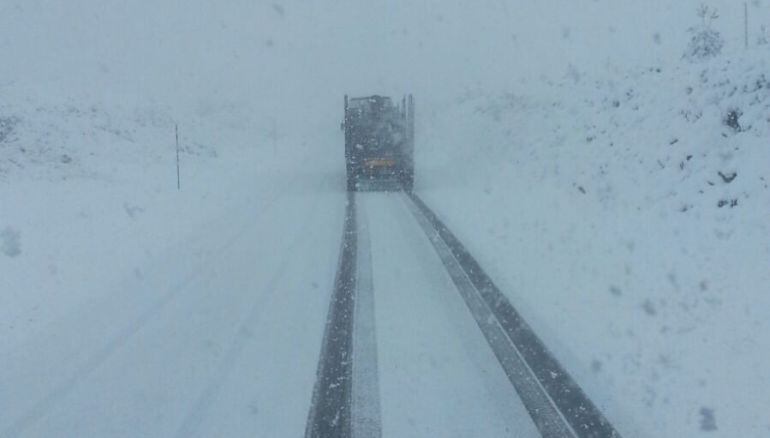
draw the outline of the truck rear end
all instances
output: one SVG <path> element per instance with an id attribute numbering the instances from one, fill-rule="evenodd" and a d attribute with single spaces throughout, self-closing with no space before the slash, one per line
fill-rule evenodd
<path id="1" fill-rule="evenodd" d="M 396 106 L 389 97 L 375 95 L 366 97 L 352 98 L 345 97 L 345 116 L 343 126 L 345 133 L 345 151 L 347 178 L 347 187 L 349 191 L 363 190 L 400 189 L 412 191 L 414 176 L 413 147 L 414 131 L 414 104 L 412 96 L 405 97 Z"/>

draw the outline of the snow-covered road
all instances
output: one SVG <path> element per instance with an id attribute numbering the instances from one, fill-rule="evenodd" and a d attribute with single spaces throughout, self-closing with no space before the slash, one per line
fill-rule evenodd
<path id="1" fill-rule="evenodd" d="M 547 349 L 462 244 L 418 196 L 401 193 L 349 193 L 339 265 L 325 329 L 306 437 L 469 436 L 618 437 L 614 428 Z"/>
<path id="2" fill-rule="evenodd" d="M 154 268 L 66 315 L 25 341 L 4 348 L 0 370 L 0 436 L 159 436 L 245 436 L 278 437 L 302 436 L 308 422 L 319 360 L 326 356 L 322 346 L 340 252 L 340 233 L 345 216 L 345 194 L 321 183 L 313 189 L 299 178 L 259 202 L 246 202 L 199 230 L 199 241 L 187 242 L 152 261 Z M 352 375 L 352 394 L 344 396 L 353 415 L 341 414 L 341 421 L 350 421 L 351 436 L 541 436 L 573 436 L 548 430 L 568 430 L 570 426 L 544 427 L 542 419 L 532 419 L 532 403 L 521 402 L 510 368 L 501 367 L 502 354 L 479 325 L 492 325 L 500 341 L 510 343 L 494 316 L 473 314 L 453 278 L 414 214 L 408 197 L 399 193 L 363 192 L 355 196 L 357 241 L 355 280 L 355 319 L 349 345 L 337 357 L 353 357 L 352 366 L 341 358 L 339 376 Z M 551 398 L 522 365 L 518 372 L 541 390 L 540 400 Z M 172 259 L 204 248 L 196 263 Z M 332 421 L 338 421 L 337 404 L 325 407 Z M 330 335 L 338 343 L 338 332 Z"/>
<path id="3" fill-rule="evenodd" d="M 537 430 L 473 319 L 428 239 L 408 210 L 399 193 L 366 193 L 361 196 L 360 211 L 364 211 L 369 223 L 372 252 L 382 412 L 383 436 L 390 437 L 460 436 L 467 437 L 515 436 L 526 437 L 539 436 Z"/>

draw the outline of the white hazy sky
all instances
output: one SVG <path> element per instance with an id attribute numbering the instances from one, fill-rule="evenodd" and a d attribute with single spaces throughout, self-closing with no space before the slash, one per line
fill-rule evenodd
<path id="1" fill-rule="evenodd" d="M 360 94 L 412 92 L 437 102 L 474 88 L 532 91 L 533 82 L 522 83 L 521 78 L 561 77 L 572 64 L 579 72 L 600 72 L 604 69 L 630 65 L 650 66 L 679 57 L 686 43 L 686 28 L 697 22 L 694 11 L 700 0 L 673 1 L 667 0 L 551 0 L 542 2 L 505 0 L 439 0 L 417 2 L 404 0 L 340 1 L 165 0 L 153 1 L 92 0 L 4 0 L 0 6 L 0 49 L 5 59 L 0 65 L 0 93 L 4 84 L 16 83 L 42 95 L 84 96 L 95 101 L 150 98 L 173 106 L 208 101 L 244 102 L 283 118 L 293 117 L 305 107 L 316 113 L 321 109 L 336 110 L 342 93 Z M 724 32 L 733 50 L 742 45 L 742 2 L 714 0 L 722 14 L 715 26 Z M 770 5 L 763 0 L 750 2 L 752 37 L 756 37 L 761 22 L 770 22 Z M 661 43 L 653 41 L 657 32 Z"/>

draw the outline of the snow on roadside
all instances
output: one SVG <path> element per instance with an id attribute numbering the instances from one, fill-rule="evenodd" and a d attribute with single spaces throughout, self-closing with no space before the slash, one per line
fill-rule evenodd
<path id="1" fill-rule="evenodd" d="M 435 207 L 493 275 L 546 341 L 626 436 L 766 436 L 770 428 L 766 414 L 770 391 L 763 366 L 770 358 L 769 293 L 770 235 L 767 222 L 770 205 L 767 164 L 770 160 L 770 93 L 767 61 L 755 53 L 696 64 L 684 63 L 596 77 L 572 69 L 559 81 L 528 83 L 506 95 L 470 92 L 419 126 L 422 148 L 418 148 L 418 191 Z"/>
<path id="2" fill-rule="evenodd" d="M 245 206 L 268 205 L 291 179 L 302 178 L 302 171 L 292 175 L 292 169 L 299 168 L 308 160 L 296 151 L 305 148 L 300 139 L 263 129 L 263 124 L 254 111 L 236 104 L 203 102 L 186 113 L 176 114 L 169 108 L 151 102 L 132 105 L 94 104 L 79 99 L 35 99 L 22 90 L 5 89 L 0 111 L 0 291 L 0 346 L 4 349 L 17 345 L 59 318 L 93 300 L 103 299 L 119 284 L 148 282 L 148 272 L 171 256 L 181 258 L 176 263 L 182 271 L 203 262 L 214 241 L 230 235 L 228 215 Z M 181 192 L 176 187 L 174 124 L 180 124 Z M 197 234 L 207 229 L 212 235 L 203 237 Z M 165 278 L 186 272 L 167 272 Z M 166 281 L 159 274 L 155 281 Z"/>

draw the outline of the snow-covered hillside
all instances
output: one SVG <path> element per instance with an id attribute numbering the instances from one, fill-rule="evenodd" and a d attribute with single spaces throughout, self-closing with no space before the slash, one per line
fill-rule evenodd
<path id="1" fill-rule="evenodd" d="M 682 60 L 701 0 L 471 1 L 234 1 L 6 0 L 0 3 L 0 320 L 0 354 L 16 349 L 89 303 L 109 301 L 117 287 L 155 291 L 210 260 L 211 250 L 233 235 L 228 224 L 243 224 L 287 191 L 326 194 L 341 209 L 344 184 L 340 123 L 343 95 L 415 93 L 417 101 L 417 190 L 454 230 L 624 436 L 768 436 L 770 385 L 764 370 L 770 357 L 770 268 L 770 188 L 770 64 L 760 25 L 770 22 L 770 2 L 748 1 L 750 49 L 743 49 L 743 2 L 713 0 L 721 15 L 711 25 L 725 37 L 724 52 L 709 61 Z M 177 190 L 174 127 L 180 128 L 181 190 Z"/>
<path id="2" fill-rule="evenodd" d="M 710 429 L 712 417 L 721 436 L 741 435 L 762 436 L 770 430 L 765 407 L 770 405 L 763 364 L 770 358 L 770 326 L 765 316 L 770 308 L 769 229 L 770 93 L 767 62 L 756 52 L 727 56 L 707 63 L 660 65 L 599 77 L 578 72 L 536 87 L 540 92 L 531 94 L 525 84 L 505 94 L 467 93 L 446 110 L 425 121 L 418 191 L 439 209 L 510 291 L 510 297 L 522 307 L 566 363 L 571 363 L 583 382 L 623 422 L 633 436 L 691 436 Z M 730 113 L 740 114 L 737 125 L 728 121 Z"/>

